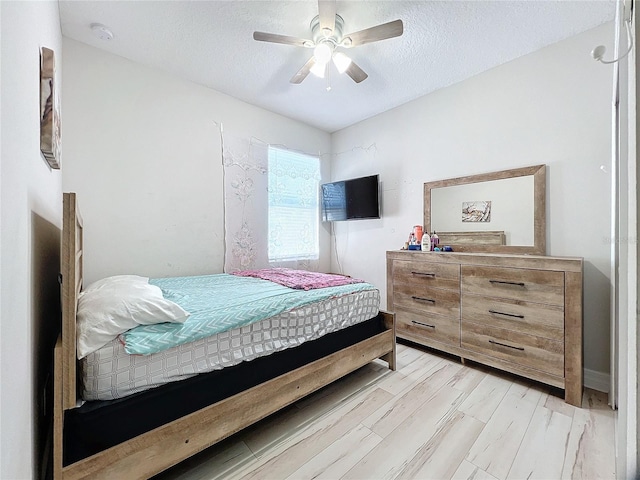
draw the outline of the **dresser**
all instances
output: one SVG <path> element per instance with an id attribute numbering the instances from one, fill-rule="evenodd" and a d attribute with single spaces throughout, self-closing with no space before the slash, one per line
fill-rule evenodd
<path id="1" fill-rule="evenodd" d="M 583 380 L 582 347 L 582 294 L 583 260 L 579 258 L 500 254 L 405 251 L 388 251 L 387 256 L 387 310 L 395 312 L 397 337 L 411 341 L 500 369 L 564 389 L 566 403 L 581 406 Z"/>

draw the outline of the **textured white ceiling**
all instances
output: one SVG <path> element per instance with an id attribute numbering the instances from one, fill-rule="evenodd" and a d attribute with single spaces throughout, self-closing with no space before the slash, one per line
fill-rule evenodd
<path id="1" fill-rule="evenodd" d="M 310 39 L 309 23 L 318 11 L 317 1 L 309 0 L 287 1 L 150 1 L 72 1 L 60 0 L 60 11 L 63 35 L 143 64 L 165 70 L 239 99 L 331 132 L 352 124 L 601 24 L 614 18 L 615 0 L 565 0 L 433 1 L 429 0 L 337 1 L 337 11 L 345 20 L 345 34 L 397 19 L 404 21 L 404 36 L 352 48 L 347 52 L 370 77 L 359 84 L 333 70 L 331 77 L 331 91 L 326 91 L 326 81 L 311 75 L 300 85 L 289 84 L 289 80 L 313 53 L 307 48 L 253 41 L 252 34 L 255 30 Z M 102 23 L 112 30 L 115 38 L 107 42 L 97 39 L 88 27 L 92 22 Z"/>

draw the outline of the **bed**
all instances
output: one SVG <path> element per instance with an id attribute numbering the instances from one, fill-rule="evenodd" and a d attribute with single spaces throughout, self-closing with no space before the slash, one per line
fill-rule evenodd
<path id="1" fill-rule="evenodd" d="M 78 211 L 76 194 L 63 194 L 62 272 L 62 330 L 55 347 L 54 370 L 54 478 L 147 478 L 160 472 L 376 359 L 380 358 L 388 363 L 390 369 L 395 370 L 395 327 L 393 315 L 382 311 L 354 324 L 347 323 L 341 328 L 329 328 L 327 332 L 288 348 L 274 349 L 269 354 L 234 362 L 206 372 L 188 371 L 188 375 L 142 389 L 129 388 L 120 395 L 115 387 L 101 389 L 116 392 L 115 398 L 82 402 L 77 392 L 87 395 L 85 371 L 88 365 L 78 369 L 76 333 L 76 321 L 82 288 L 83 242 L 82 220 Z M 114 365 L 127 359 L 127 355 L 117 351 L 109 362 Z M 319 302 L 316 308 L 323 312 L 335 311 L 337 307 Z M 298 313 L 299 325 L 309 325 L 310 319 Z M 106 348 L 113 355 L 115 344 Z M 239 331 L 250 327 L 240 325 Z M 208 337 L 197 341 L 212 341 Z"/>

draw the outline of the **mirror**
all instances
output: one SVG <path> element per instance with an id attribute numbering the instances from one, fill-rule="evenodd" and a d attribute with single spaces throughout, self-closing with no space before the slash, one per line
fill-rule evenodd
<path id="1" fill-rule="evenodd" d="M 482 252 L 531 254 L 546 255 L 546 165 L 532 166 L 477 175 L 428 182 L 424 184 L 424 227 L 429 232 L 436 232 L 440 238 L 440 246 L 449 245 L 456 252 Z"/>

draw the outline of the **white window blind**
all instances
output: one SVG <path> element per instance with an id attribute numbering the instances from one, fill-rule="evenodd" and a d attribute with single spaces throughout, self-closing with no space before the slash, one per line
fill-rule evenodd
<path id="1" fill-rule="evenodd" d="M 317 260 L 319 256 L 319 241 L 318 237 L 319 221 L 319 190 L 320 172 L 319 157 L 312 156 L 269 146 L 268 158 L 268 257 L 270 262 L 305 260 Z"/>

